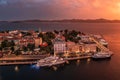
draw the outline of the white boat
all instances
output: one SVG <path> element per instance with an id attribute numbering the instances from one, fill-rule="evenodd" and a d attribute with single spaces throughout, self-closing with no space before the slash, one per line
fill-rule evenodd
<path id="1" fill-rule="evenodd" d="M 49 56 L 51 57 L 47 57 L 38 61 L 36 65 L 38 67 L 42 67 L 49 66 L 47 67 L 57 65 L 65 63 L 65 59 L 64 61 L 63 58 L 58 57 L 54 56 Z"/>
<path id="2" fill-rule="evenodd" d="M 93 55 L 92 56 L 93 59 L 100 59 L 111 58 L 111 57 L 113 53 L 109 51 L 107 52 L 99 52 Z"/>

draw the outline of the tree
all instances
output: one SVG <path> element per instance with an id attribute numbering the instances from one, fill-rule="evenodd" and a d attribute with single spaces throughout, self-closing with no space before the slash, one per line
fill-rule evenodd
<path id="1" fill-rule="evenodd" d="M 30 42 L 27 46 L 27 48 L 31 51 L 33 51 L 35 48 L 35 44 L 30 44 Z"/>
<path id="2" fill-rule="evenodd" d="M 61 33 L 63 33 L 63 30 L 60 30 Z"/>
<path id="3" fill-rule="evenodd" d="M 22 50 L 25 52 L 29 50 L 28 49 L 26 46 L 22 46 Z"/>
<path id="4" fill-rule="evenodd" d="M 54 29 L 54 33 L 59 34 L 59 31 L 55 30 Z"/>
<path id="5" fill-rule="evenodd" d="M 46 48 L 45 46 L 45 50 L 48 54 L 51 50 L 51 49 L 48 45 Z"/>
<path id="6" fill-rule="evenodd" d="M 20 55 L 21 53 L 19 49 L 14 52 L 15 54 L 16 55 Z"/>
<path id="7" fill-rule="evenodd" d="M 39 32 L 38 37 L 43 37 L 43 35 L 44 34 L 40 33 Z"/>
<path id="8" fill-rule="evenodd" d="M 1 42 L 1 46 L 2 48 L 15 46 L 15 44 L 13 40 L 11 42 L 7 40 L 5 40 Z"/>
<path id="9" fill-rule="evenodd" d="M 48 37 L 50 39 L 54 39 L 55 37 L 55 35 L 51 32 L 46 32 L 46 37 Z"/>
<path id="10" fill-rule="evenodd" d="M 69 36 L 70 35 L 74 37 L 76 37 L 77 36 L 79 32 L 78 32 L 74 30 L 73 30 L 69 32 Z"/>
<path id="11" fill-rule="evenodd" d="M 15 50 L 13 46 L 9 49 L 13 52 L 15 51 L 13 50 Z"/>
<path id="12" fill-rule="evenodd" d="M 68 29 L 65 29 L 64 32 L 66 34 L 68 34 L 69 30 L 68 32 Z"/>
<path id="13" fill-rule="evenodd" d="M 9 33 L 9 30 L 6 30 L 6 33 Z"/>
<path id="14" fill-rule="evenodd" d="M 0 47 L 0 51 L 2 51 L 2 47 Z"/>
<path id="15" fill-rule="evenodd" d="M 28 32 L 24 35 L 27 36 L 31 36 L 32 34 Z"/>
<path id="16" fill-rule="evenodd" d="M 1 47 L 3 48 L 7 47 L 8 44 L 8 40 L 5 40 L 1 42 Z"/>
<path id="17" fill-rule="evenodd" d="M 45 47 L 40 47 L 40 51 L 43 52 L 50 53 L 52 48 L 51 46 L 47 46 Z"/>
<path id="18" fill-rule="evenodd" d="M 39 33 L 39 31 L 37 30 L 34 32 Z"/>
<path id="19" fill-rule="evenodd" d="M 48 39 L 47 41 L 46 41 L 48 45 L 52 45 L 52 41 Z"/>
<path id="20" fill-rule="evenodd" d="M 12 39 L 10 47 L 11 46 L 15 46 L 15 44 L 13 40 Z"/>

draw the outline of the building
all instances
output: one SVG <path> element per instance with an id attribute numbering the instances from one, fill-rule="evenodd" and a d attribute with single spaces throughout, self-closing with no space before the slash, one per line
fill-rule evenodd
<path id="1" fill-rule="evenodd" d="M 35 42 L 33 38 L 23 39 L 25 38 L 19 40 L 19 46 L 23 47 L 21 46 L 27 46 L 29 44 L 35 44 Z"/>
<path id="2" fill-rule="evenodd" d="M 67 50 L 70 54 L 72 51 L 74 53 L 83 52 L 84 46 L 81 44 L 76 44 L 73 42 L 69 42 L 71 41 L 67 42 Z"/>
<path id="3" fill-rule="evenodd" d="M 42 38 L 34 38 L 35 43 L 35 47 L 37 47 L 42 44 Z"/>
<path id="4" fill-rule="evenodd" d="M 3 39 L 4 38 L 0 37 L 0 45 L 2 43 Z"/>
<path id="5" fill-rule="evenodd" d="M 84 52 L 96 52 L 97 50 L 97 44 L 93 42 L 84 42 Z"/>
<path id="6" fill-rule="evenodd" d="M 58 54 L 61 53 L 65 53 L 66 51 L 66 42 L 63 40 L 59 38 L 57 38 L 53 41 L 54 47 L 54 53 Z"/>
<path id="7" fill-rule="evenodd" d="M 89 42 L 90 40 L 88 35 L 82 35 L 81 37 L 80 35 L 81 41 L 85 42 Z"/>

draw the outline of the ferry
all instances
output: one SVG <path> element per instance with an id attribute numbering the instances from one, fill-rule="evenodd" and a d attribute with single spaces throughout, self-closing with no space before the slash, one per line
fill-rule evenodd
<path id="1" fill-rule="evenodd" d="M 114 54 L 113 53 L 109 51 L 107 52 L 99 52 L 93 55 L 92 56 L 93 59 L 103 59 L 112 58 L 110 57 Z"/>
<path id="2" fill-rule="evenodd" d="M 57 65 L 65 63 L 65 60 L 62 58 L 55 56 L 49 56 L 51 57 L 47 57 L 38 61 L 36 65 L 36 67 L 48 67 Z"/>

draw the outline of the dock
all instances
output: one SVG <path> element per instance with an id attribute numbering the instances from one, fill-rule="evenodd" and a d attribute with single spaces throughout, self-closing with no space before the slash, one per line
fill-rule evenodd
<path id="1" fill-rule="evenodd" d="M 1 58 L 0 59 L 0 66 L 9 65 L 13 65 L 26 64 L 36 64 L 38 60 L 42 59 L 50 55 L 20 55 L 18 56 L 9 56 Z"/>
<path id="2" fill-rule="evenodd" d="M 64 60 L 68 61 L 81 59 L 87 59 L 92 57 L 90 56 L 82 56 L 78 57 L 74 57 L 68 58 L 64 58 Z"/>
<path id="3" fill-rule="evenodd" d="M 0 61 L 4 61 L 15 60 L 32 60 L 32 59 L 36 60 L 47 57 L 48 56 L 50 55 L 20 55 L 18 56 L 9 56 L 0 58 Z"/>
<path id="4" fill-rule="evenodd" d="M 45 57 L 48 57 L 48 55 L 47 56 L 46 55 L 25 55 L 25 56 L 24 55 L 16 56 L 15 57 L 3 57 L 3 58 L 0 58 L 0 66 L 5 66 L 5 65 L 19 65 L 19 64 L 24 65 L 24 64 L 36 64 L 38 60 L 40 60 L 40 59 L 44 59 Z M 88 58 L 91 58 L 91 56 L 67 57 L 66 58 L 63 58 L 65 61 L 79 60 L 79 59 L 88 59 Z M 61 63 L 58 63 L 58 64 L 61 64 Z M 54 64 L 51 64 L 51 65 L 54 65 Z M 46 66 L 45 64 L 44 66 Z M 63 63 L 63 62 L 62 63 Z M 55 64 L 56 65 L 56 64 Z"/>
<path id="5" fill-rule="evenodd" d="M 20 65 L 21 63 L 21 65 L 25 64 L 23 65 L 28 64 L 36 64 L 38 62 L 34 61 L 29 61 L 31 62 L 8 62 L 0 63 L 0 66 L 11 65 Z"/>

